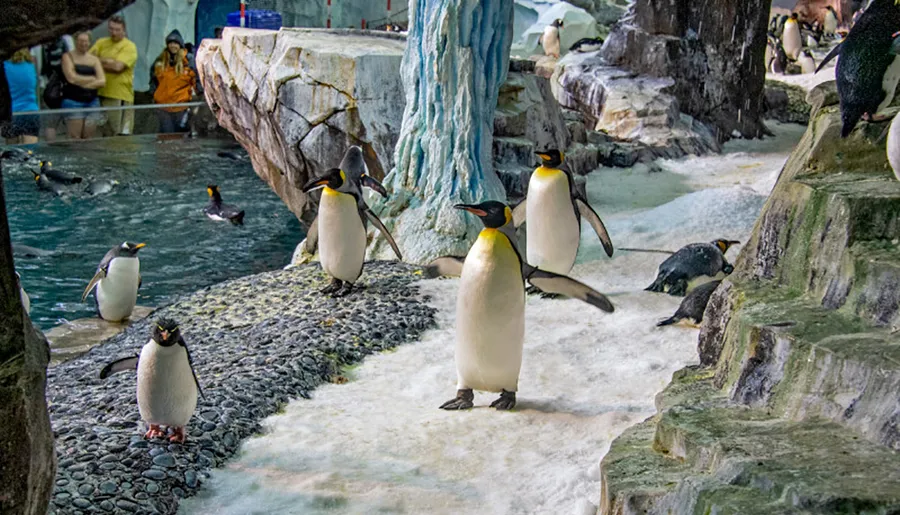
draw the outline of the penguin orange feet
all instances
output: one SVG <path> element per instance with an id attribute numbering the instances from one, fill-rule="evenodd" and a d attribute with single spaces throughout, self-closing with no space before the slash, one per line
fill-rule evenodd
<path id="1" fill-rule="evenodd" d="M 490 407 L 496 408 L 498 410 L 511 410 L 516 404 L 516 393 L 502 390 L 500 398 L 491 403 Z"/>
<path id="2" fill-rule="evenodd" d="M 443 403 L 440 407 L 440 409 L 451 410 L 456 410 L 471 409 L 473 406 L 474 394 L 472 389 L 459 389 L 455 398 Z"/>
<path id="3" fill-rule="evenodd" d="M 159 437 L 164 437 L 165 433 L 158 424 L 150 424 L 149 430 L 145 433 L 144 438 L 151 439 Z"/>
<path id="4" fill-rule="evenodd" d="M 326 287 L 319 291 L 322 294 L 331 294 L 341 289 L 344 282 L 338 279 L 333 278 L 331 283 Z"/>
<path id="5" fill-rule="evenodd" d="M 185 426 L 179 427 L 173 427 L 174 434 L 170 437 L 169 436 L 169 441 L 175 443 L 184 443 L 186 438 L 185 431 Z"/>

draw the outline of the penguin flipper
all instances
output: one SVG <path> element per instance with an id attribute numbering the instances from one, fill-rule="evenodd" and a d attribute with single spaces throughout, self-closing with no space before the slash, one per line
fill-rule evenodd
<path id="1" fill-rule="evenodd" d="M 387 194 L 386 190 L 382 184 L 377 180 L 373 178 L 367 174 L 363 174 L 360 178 L 360 182 L 361 186 L 370 188 L 380 194 L 383 198 L 387 198 Z"/>
<path id="2" fill-rule="evenodd" d="M 82 304 L 83 303 L 91 291 L 96 285 L 101 280 L 106 277 L 106 270 L 100 267 L 89 283 L 84 291 L 81 300 Z"/>
<path id="3" fill-rule="evenodd" d="M 527 199 L 523 199 L 512 211 L 513 223 L 515 228 L 517 228 L 525 222 L 526 218 L 527 209 L 526 202 Z"/>
<path id="4" fill-rule="evenodd" d="M 461 276 L 463 266 L 465 259 L 464 257 L 450 256 L 444 256 L 435 259 L 424 267 L 424 276 L 427 278 L 433 278 L 441 276 Z"/>
<path id="5" fill-rule="evenodd" d="M 316 217 L 310 225 L 306 236 L 304 248 L 305 252 L 311 255 L 314 255 L 317 248 L 318 238 L 318 218 Z"/>
<path id="6" fill-rule="evenodd" d="M 606 312 L 614 312 L 614 306 L 606 296 L 587 285 L 569 277 L 536 268 L 526 264 L 526 278 L 529 283 L 547 293 L 554 293 L 581 300 Z"/>
<path id="7" fill-rule="evenodd" d="M 609 257 L 613 256 L 614 249 L 609 236 L 608 232 L 599 216 L 586 201 L 580 198 L 576 198 L 576 205 L 582 217 L 588 220 L 588 221 L 600 239 L 606 253 Z"/>
<path id="8" fill-rule="evenodd" d="M 205 395 L 204 395 L 195 371 L 195 370 L 190 352 L 183 337 L 179 337 L 178 345 L 182 346 L 186 350 L 187 357 L 192 374 L 199 393 L 205 401 Z"/>
<path id="9" fill-rule="evenodd" d="M 678 316 L 673 316 L 666 319 L 664 319 L 660 321 L 655 325 L 658 327 L 660 327 L 674 324 L 681 320 Z"/>
<path id="10" fill-rule="evenodd" d="M 403 261 L 402 255 L 397 244 L 388 230 L 374 212 L 366 206 L 365 211 L 366 216 L 378 229 L 383 235 L 388 242 L 399 261 Z"/>
<path id="11" fill-rule="evenodd" d="M 139 361 L 139 356 L 136 355 L 111 362 L 104 366 L 99 375 L 100 379 L 105 379 L 114 374 L 124 371 L 136 369 Z"/>
<path id="12" fill-rule="evenodd" d="M 839 55 L 843 42 L 841 42 L 832 49 L 823 59 L 816 68 L 815 73 L 817 73 L 831 60 L 835 57 Z"/>

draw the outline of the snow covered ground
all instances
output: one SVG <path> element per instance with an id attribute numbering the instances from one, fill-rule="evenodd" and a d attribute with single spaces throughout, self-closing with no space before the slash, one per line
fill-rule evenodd
<path id="1" fill-rule="evenodd" d="M 609 315 L 576 300 L 527 299 L 526 341 L 516 410 L 501 413 L 487 407 L 496 395 L 476 392 L 475 410 L 449 413 L 437 407 L 454 396 L 456 377 L 453 357 L 456 278 L 421 281 L 422 294 L 438 310 L 439 329 L 427 332 L 421 341 L 369 359 L 347 374 L 352 380 L 344 385 L 325 385 L 314 391 L 312 400 L 298 400 L 264 422 L 266 434 L 246 441 L 237 460 L 214 472 L 197 497 L 182 501 L 181 514 L 322 513 L 445 513 L 450 514 L 593 513 L 600 497 L 599 465 L 611 442 L 620 432 L 654 413 L 653 397 L 680 367 L 696 362 L 696 329 L 683 326 L 655 327 L 656 320 L 673 314 L 681 299 L 642 291 L 653 279 L 662 254 L 617 251 L 613 259 L 607 258 L 586 223 L 574 276 L 610 295 L 617 311 Z M 588 191 L 616 246 L 675 250 L 686 243 L 723 237 L 745 241 L 785 159 L 802 134 L 803 127 L 773 124 L 777 137 L 761 141 L 737 141 L 727 144 L 723 155 L 664 161 L 631 169 L 601 169 L 589 176 Z"/>

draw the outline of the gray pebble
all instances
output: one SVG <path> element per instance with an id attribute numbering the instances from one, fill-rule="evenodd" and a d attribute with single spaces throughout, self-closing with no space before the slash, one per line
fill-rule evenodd
<path id="1" fill-rule="evenodd" d="M 153 447 L 149 452 L 150 457 L 154 457 L 164 453 L 165 449 L 158 447 Z"/>
<path id="2" fill-rule="evenodd" d="M 165 479 L 166 473 L 158 469 L 149 469 L 144 471 L 140 474 L 144 477 L 151 479 L 160 480 Z"/>
<path id="3" fill-rule="evenodd" d="M 185 485 L 190 488 L 195 488 L 197 485 L 197 473 L 193 470 L 189 469 L 184 473 L 185 479 Z"/>
<path id="4" fill-rule="evenodd" d="M 62 487 L 68 485 L 69 481 L 68 479 L 62 478 L 63 479 L 58 479 L 55 484 L 58 486 Z"/>
<path id="5" fill-rule="evenodd" d="M 209 422 L 204 422 L 201 427 L 204 432 L 209 432 L 215 430 L 217 426 L 215 423 Z"/>
<path id="6" fill-rule="evenodd" d="M 107 481 L 100 483 L 99 487 L 100 491 L 106 494 L 112 494 L 117 490 L 117 486 L 114 482 L 110 481 Z"/>
<path id="7" fill-rule="evenodd" d="M 83 472 L 79 471 L 72 473 L 72 478 L 76 480 L 84 480 L 86 476 Z"/>
<path id="8" fill-rule="evenodd" d="M 112 511 L 115 509 L 115 505 L 111 502 L 108 500 L 103 500 L 100 504 L 100 508 L 106 511 Z"/>
<path id="9" fill-rule="evenodd" d="M 90 495 L 94 490 L 94 486 L 90 484 L 86 483 L 81 483 L 83 484 L 79 485 L 77 490 L 79 494 L 84 495 L 82 496 Z"/>
<path id="10" fill-rule="evenodd" d="M 152 461 L 156 465 L 164 467 L 174 467 L 176 463 L 174 458 L 171 454 L 165 453 L 167 454 L 160 454 L 154 457 Z"/>
<path id="11" fill-rule="evenodd" d="M 131 512 L 137 512 L 140 506 L 132 502 L 124 499 L 116 500 L 116 507 L 117 507 L 123 510 Z"/>
<path id="12" fill-rule="evenodd" d="M 153 494 L 159 492 L 160 488 L 158 484 L 154 483 L 148 483 L 145 488 L 146 492 Z"/>
<path id="13" fill-rule="evenodd" d="M 84 509 L 91 507 L 92 503 L 86 499 L 82 498 L 77 498 L 72 501 L 72 504 L 79 508 Z"/>

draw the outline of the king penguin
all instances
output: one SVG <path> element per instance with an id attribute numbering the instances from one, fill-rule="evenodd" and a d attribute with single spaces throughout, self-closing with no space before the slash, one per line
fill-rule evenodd
<path id="1" fill-rule="evenodd" d="M 218 186 L 214 184 L 210 184 L 206 186 L 209 197 L 209 203 L 203 210 L 207 217 L 216 221 L 229 221 L 234 225 L 243 225 L 243 219 L 245 214 L 244 210 L 241 210 L 234 206 L 223 203 L 220 191 Z"/>
<path id="2" fill-rule="evenodd" d="M 792 13 L 790 17 L 785 23 L 781 39 L 785 51 L 790 59 L 795 60 L 798 58 L 803 45 L 798 17 L 796 13 Z"/>
<path id="3" fill-rule="evenodd" d="M 601 219 L 591 207 L 585 197 L 574 188 L 572 173 L 563 166 L 564 154 L 557 149 L 536 152 L 543 162 L 530 177 L 526 198 L 514 209 L 514 223 L 517 228 L 523 223 L 527 224 L 526 257 L 528 262 L 540 269 L 564 275 L 569 273 L 574 265 L 580 242 L 582 215 L 586 218 L 598 236 L 607 255 L 611 257 L 614 249 L 608 233 Z"/>
<path id="4" fill-rule="evenodd" d="M 823 32 L 825 36 L 832 38 L 835 36 L 838 24 L 837 14 L 834 9 L 831 5 L 827 5 L 826 10 L 824 15 L 823 26 Z"/>
<path id="5" fill-rule="evenodd" d="M 733 271 L 733 266 L 726 260 L 725 255 L 730 247 L 741 242 L 732 240 L 718 239 L 709 243 L 693 243 L 683 247 L 669 257 L 659 266 L 657 276 L 651 285 L 644 290 L 654 292 L 664 292 L 674 296 L 685 296 L 691 283 L 700 281 L 707 282 L 704 278 L 715 278 L 721 273 L 728 275 Z"/>
<path id="6" fill-rule="evenodd" d="M 74 174 L 56 169 L 52 167 L 52 162 L 48 161 L 39 162 L 40 172 L 49 179 L 58 183 L 67 185 L 76 184 L 82 182 L 82 178 Z"/>
<path id="7" fill-rule="evenodd" d="M 721 280 L 715 280 L 700 285 L 691 291 L 683 300 L 673 316 L 658 322 L 657 326 L 663 326 L 675 324 L 686 319 L 690 319 L 694 324 L 698 325 L 702 322 L 705 310 L 711 296 L 716 289 L 721 284 Z"/>
<path id="8" fill-rule="evenodd" d="M 143 243 L 135 244 L 124 241 L 107 252 L 101 261 L 94 276 L 84 291 L 82 298 L 82 303 L 91 291 L 96 288 L 94 294 L 98 312 L 101 319 L 111 322 L 119 322 L 130 316 L 136 303 L 137 292 L 141 282 L 140 269 L 140 263 L 136 253 L 147 244 Z"/>
<path id="9" fill-rule="evenodd" d="M 162 318 L 157 320 L 152 329 L 150 341 L 144 345 L 139 355 L 121 359 L 108 364 L 100 372 L 101 380 L 121 371 L 137 369 L 137 400 L 141 418 L 150 425 L 145 438 L 165 437 L 166 433 L 161 426 L 173 429 L 173 435 L 168 439 L 172 442 L 184 443 L 186 437 L 185 428 L 196 407 L 198 394 L 203 395 L 193 364 L 190 352 L 177 324 L 174 320 Z"/>
<path id="10" fill-rule="evenodd" d="M 509 410 L 515 406 L 525 330 L 525 295 L 524 284 L 526 280 L 543 291 L 556 293 L 579 299 L 607 312 L 615 310 L 607 297 L 586 285 L 568 277 L 533 267 L 523 260 L 515 244 L 515 229 L 512 223 L 512 210 L 500 201 L 487 201 L 477 205 L 459 204 L 454 207 L 477 215 L 485 226 L 465 258 L 448 256 L 438 258 L 426 266 L 425 277 L 461 276 L 457 299 L 455 356 L 458 379 L 456 397 L 440 405 L 441 409 L 456 410 L 473 408 L 474 390 L 500 392 L 500 397 L 490 405 L 499 410 Z"/>
<path id="11" fill-rule="evenodd" d="M 319 203 L 317 216 L 307 235 L 305 242 L 305 251 L 312 254 L 318 246 L 320 261 L 325 272 L 332 277 L 332 283 L 320 292 L 337 296 L 344 296 L 352 291 L 353 284 L 361 274 L 364 261 L 367 242 L 366 233 L 368 222 L 372 222 L 385 237 L 400 261 L 402 256 L 391 234 L 377 216 L 369 208 L 362 197 L 361 185 L 374 185 L 381 193 L 386 194 L 380 183 L 363 172 L 352 171 L 349 175 L 341 168 L 330 169 L 324 176 L 310 180 L 302 189 L 307 193 L 319 189 L 323 190 Z"/>
<path id="12" fill-rule="evenodd" d="M 877 121 L 883 118 L 883 111 L 893 99 L 900 76 L 900 56 L 894 55 L 891 50 L 895 34 L 900 32 L 900 0 L 874 0 L 860 17 L 841 44 L 837 53 L 839 57 L 835 72 L 840 105 L 842 125 L 841 136 L 847 138 L 861 118 L 867 121 Z M 834 51 L 822 61 L 827 63 Z"/>
<path id="13" fill-rule="evenodd" d="M 542 34 L 539 38 L 538 44 L 543 47 L 545 55 L 552 56 L 558 58 L 560 57 L 560 30 L 564 24 L 562 19 L 555 19 L 550 25 L 546 26 Z"/>

